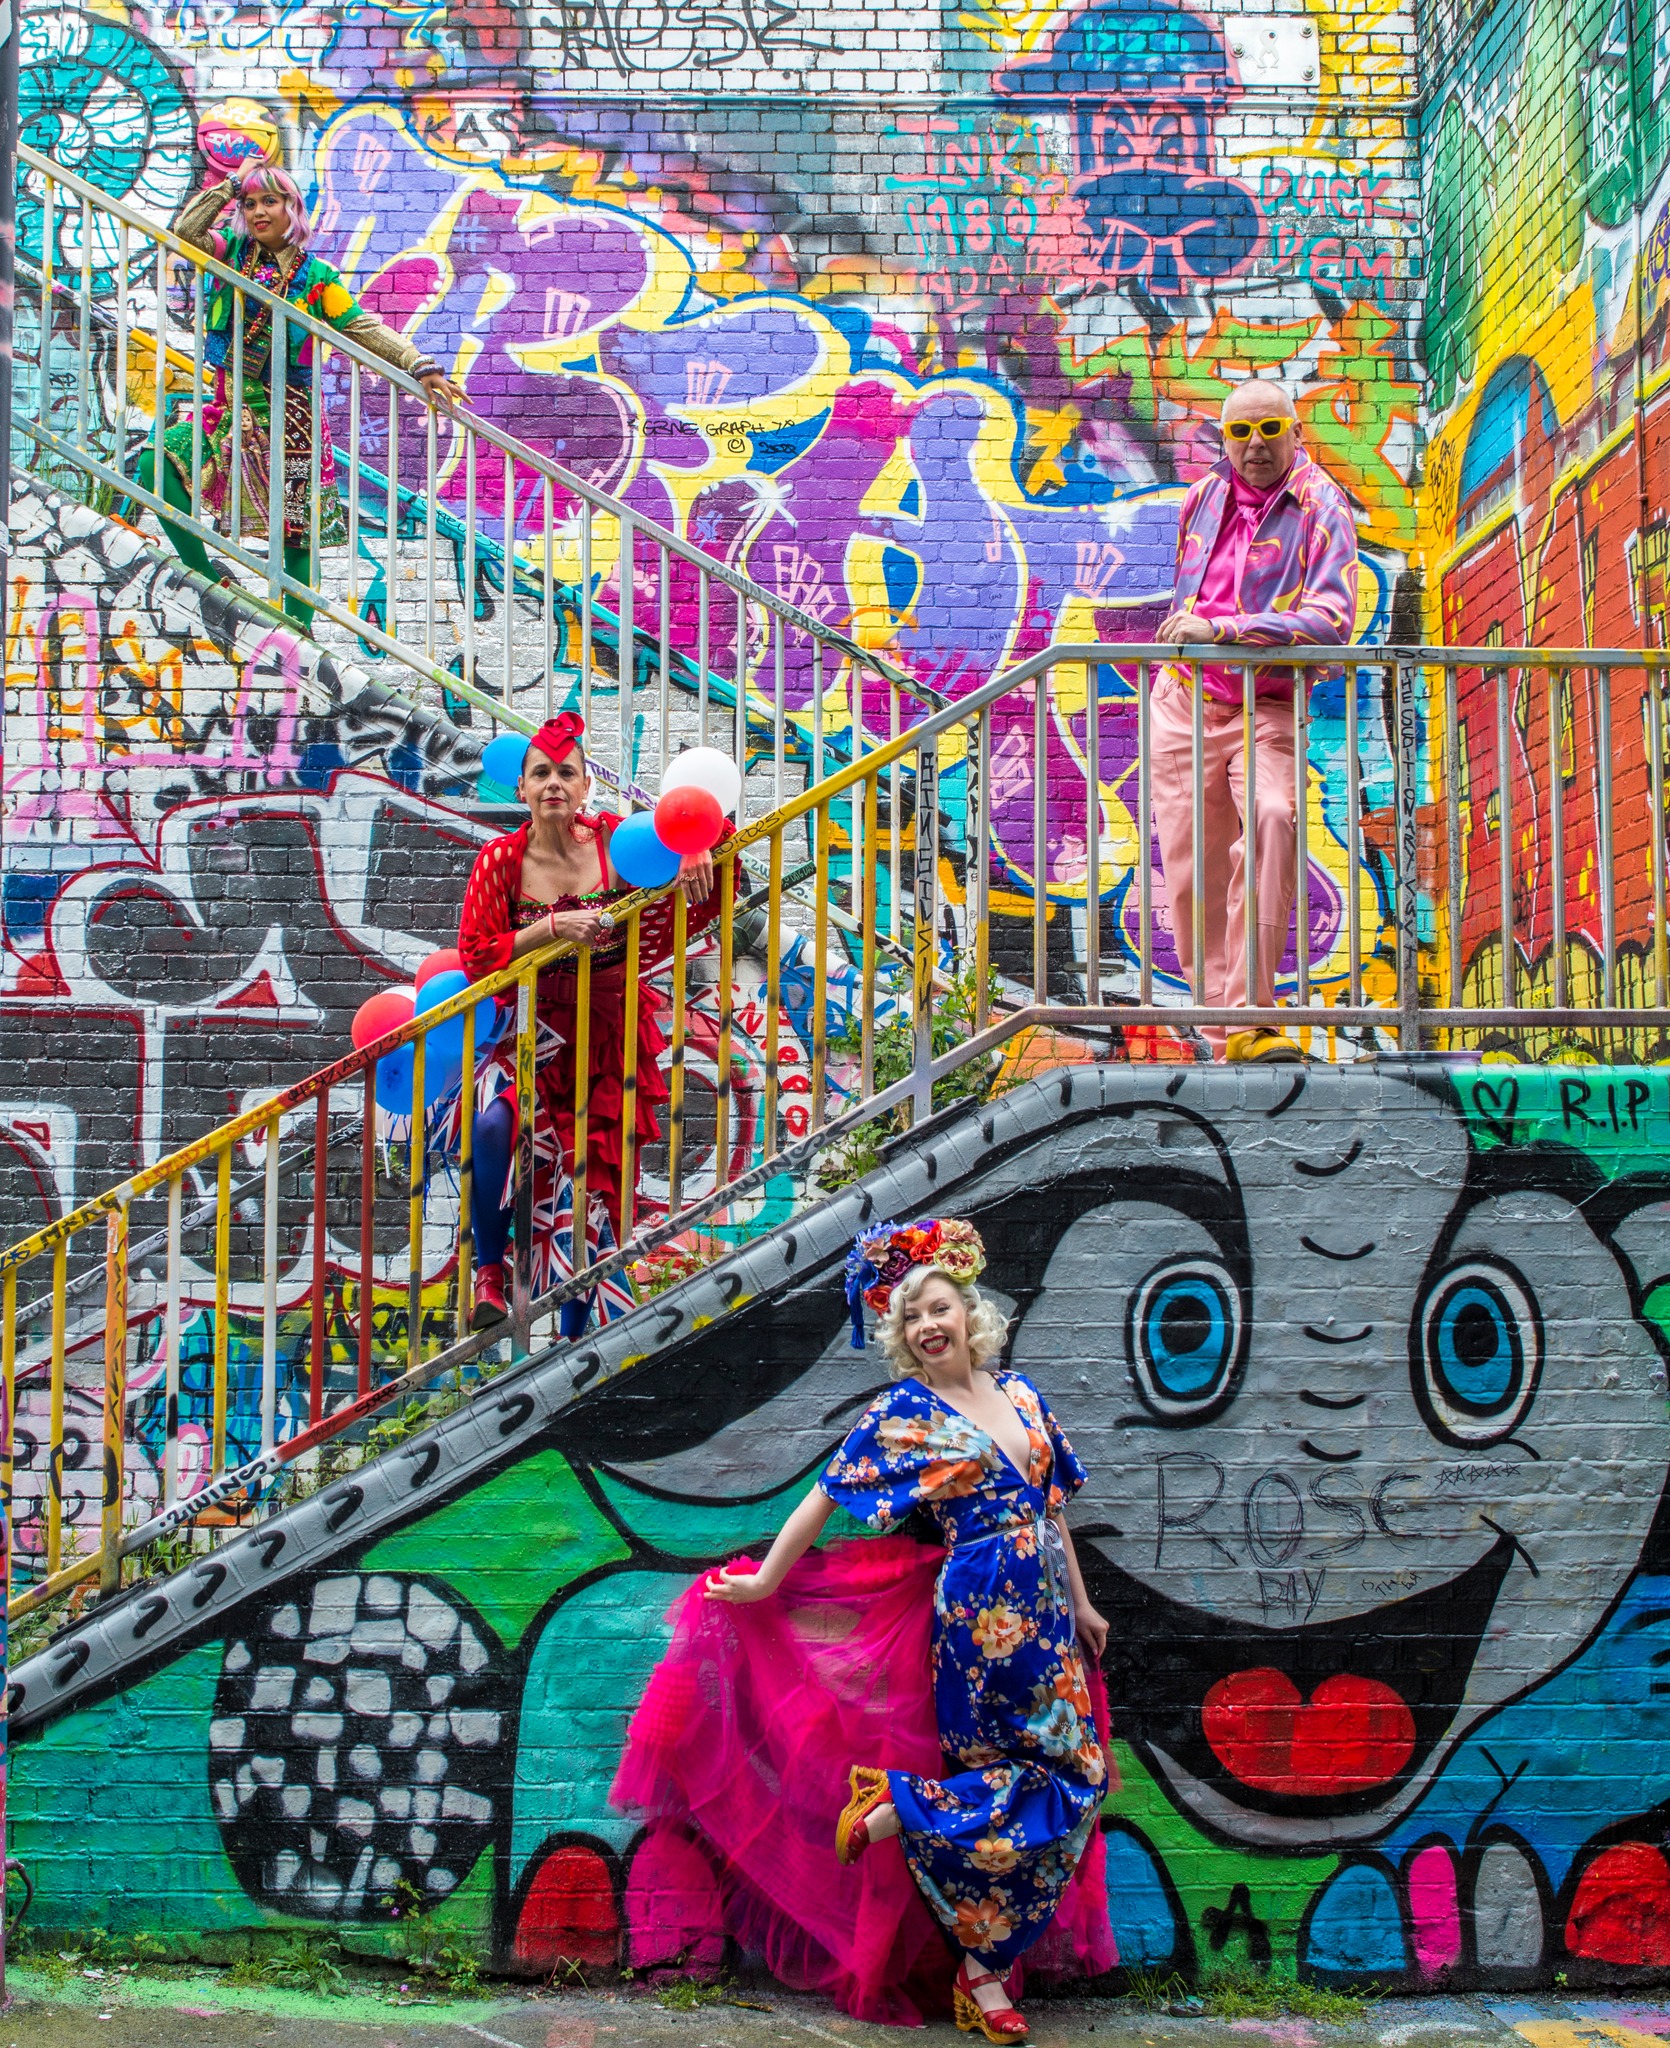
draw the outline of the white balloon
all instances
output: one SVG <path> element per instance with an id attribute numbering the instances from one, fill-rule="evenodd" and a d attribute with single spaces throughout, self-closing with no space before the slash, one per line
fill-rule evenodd
<path id="1" fill-rule="evenodd" d="M 662 777 L 661 794 L 682 786 L 695 786 L 706 790 L 715 797 L 723 812 L 730 813 L 736 810 L 742 791 L 742 775 L 731 758 L 713 747 L 696 747 L 680 753 L 667 768 Z"/>

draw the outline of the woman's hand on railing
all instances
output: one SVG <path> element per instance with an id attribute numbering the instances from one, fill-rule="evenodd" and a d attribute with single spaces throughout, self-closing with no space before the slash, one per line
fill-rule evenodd
<path id="1" fill-rule="evenodd" d="M 431 406 L 440 406 L 450 411 L 457 406 L 469 407 L 469 402 L 462 386 L 437 369 L 418 378 L 425 397 Z"/>
<path id="2" fill-rule="evenodd" d="M 598 910 L 579 908 L 568 911 L 550 911 L 543 923 L 551 942 L 571 941 L 586 946 L 595 945 L 612 930 L 612 923 Z"/>
<path id="3" fill-rule="evenodd" d="M 682 856 L 677 882 L 689 903 L 698 904 L 705 902 L 712 893 L 715 873 L 711 852 Z"/>

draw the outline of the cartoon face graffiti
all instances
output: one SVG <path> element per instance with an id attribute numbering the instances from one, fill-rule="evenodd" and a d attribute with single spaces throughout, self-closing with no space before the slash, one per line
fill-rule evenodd
<path id="1" fill-rule="evenodd" d="M 1096 240 L 1095 262 L 1101 270 L 1139 278 L 1148 290 L 1173 295 L 1242 270 L 1262 239 L 1262 220 L 1249 188 L 1216 172 L 1214 119 L 1242 89 L 1221 35 L 1202 18 L 1183 9 L 1112 0 L 1064 20 L 1048 49 L 993 76 L 993 88 L 1015 109 L 1066 117 L 1074 167 L 1071 189 Z"/>
<path id="2" fill-rule="evenodd" d="M 1632 1311 L 1633 1249 L 1648 1238 L 1585 1213 L 1577 1155 L 1471 1154 L 1460 1118 L 1427 1097 L 1425 1117 L 1342 1115 L 1334 1077 L 1316 1075 L 1265 1114 L 1215 1121 L 1185 1109 L 1134 1114 L 1101 1199 L 1079 1193 L 1012 1344 L 1015 1363 L 1041 1379 L 1093 1476 L 1074 1513 L 1093 1593 L 1114 1622 L 1107 1673 L 1119 1721 L 1178 1800 L 1213 1834 L 1289 1848 L 1374 1836 L 1412 1804 L 1467 1728 L 1548 1677 L 1594 1634 L 1636 1563 L 1658 1507 L 1670 1454 L 1663 1366 L 1655 1338 Z M 1414 1086 L 1386 1079 L 1381 1102 L 1394 1113 Z"/>
<path id="3" fill-rule="evenodd" d="M 938 1168 L 930 1200 L 979 1222 L 991 1260 L 983 1284 L 1018 1311 L 1009 1356 L 1045 1389 L 1091 1475 L 1071 1514 L 1092 1596 L 1114 1622 L 1106 1668 L 1115 1721 L 1183 1806 L 1217 1836 L 1289 1850 L 1377 1837 L 1413 1806 L 1462 1737 L 1488 1714 L 1539 1685 L 1589 1643 L 1644 1553 L 1670 1465 L 1670 1429 L 1658 1336 L 1636 1312 L 1670 1259 L 1654 1187 L 1596 1186 L 1581 1153 L 1558 1146 L 1475 1151 L 1448 1087 L 1383 1072 L 1373 1094 L 1354 1076 L 1323 1068 L 1307 1075 L 1184 1073 L 1164 1092 L 1121 1082 L 1105 1109 L 1030 1137 L 1003 1160 L 958 1177 Z M 709 1369 L 708 1428 L 628 1443 L 597 1416 L 583 1441 L 626 1476 L 674 1496 L 757 1498 L 816 1466 L 872 1392 L 874 1371 L 823 1325 L 813 1292 L 781 1302 L 753 1332 L 742 1373 L 738 1325 Z"/>

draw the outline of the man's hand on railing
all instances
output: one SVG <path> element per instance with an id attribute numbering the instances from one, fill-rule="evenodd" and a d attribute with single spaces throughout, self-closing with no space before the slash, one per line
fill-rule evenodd
<path id="1" fill-rule="evenodd" d="M 1174 611 L 1158 627 L 1157 638 L 1160 642 L 1181 644 L 1214 642 L 1216 636 L 1212 622 L 1189 611 Z"/>
<path id="2" fill-rule="evenodd" d="M 419 381 L 427 401 L 433 406 L 441 406 L 450 411 L 457 406 L 469 407 L 470 403 L 462 386 L 446 376 L 443 372 L 436 370 L 420 376 Z"/>

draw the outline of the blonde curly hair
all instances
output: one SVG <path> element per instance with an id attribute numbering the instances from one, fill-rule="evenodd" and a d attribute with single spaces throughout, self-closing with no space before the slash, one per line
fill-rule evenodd
<path id="1" fill-rule="evenodd" d="M 894 1381 L 909 1377 L 919 1369 L 919 1363 L 908 1350 L 903 1328 L 905 1307 L 931 1279 L 943 1282 L 961 1298 L 967 1315 L 970 1361 L 977 1370 L 999 1359 L 1008 1337 L 1009 1321 L 973 1282 L 958 1282 L 934 1266 L 913 1266 L 892 1290 L 887 1310 L 877 1321 L 877 1340 Z"/>

